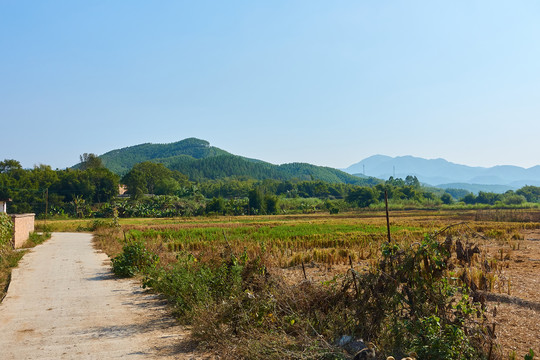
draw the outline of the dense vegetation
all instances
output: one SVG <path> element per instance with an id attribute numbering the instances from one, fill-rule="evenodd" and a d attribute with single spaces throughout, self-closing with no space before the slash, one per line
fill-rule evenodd
<path id="1" fill-rule="evenodd" d="M 2 248 L 10 242 L 13 234 L 13 224 L 10 217 L 6 214 L 4 213 L 0 213 L 0 248 Z"/>
<path id="2" fill-rule="evenodd" d="M 391 178 L 386 181 L 359 178 L 353 183 L 349 183 L 347 177 L 330 177 L 328 181 L 317 179 L 312 174 L 322 168 L 304 164 L 290 164 L 279 166 L 301 177 L 291 179 L 259 179 L 247 176 L 237 177 L 222 177 L 197 181 L 193 181 L 180 171 L 171 169 L 162 164 L 148 161 L 136 164 L 121 178 L 104 167 L 101 158 L 91 154 L 83 154 L 78 169 L 53 170 L 47 165 L 36 166 L 32 169 L 23 169 L 17 160 L 7 160 L 0 162 L 0 198 L 11 199 L 7 206 L 10 213 L 34 212 L 40 216 L 110 217 L 115 213 L 122 217 L 161 217 L 190 216 L 214 214 L 221 215 L 276 214 L 309 213 L 320 211 L 335 213 L 360 208 L 377 209 L 384 205 L 385 192 L 388 196 L 390 207 L 396 209 L 457 207 L 462 208 L 514 208 L 535 206 L 540 200 L 540 187 L 526 186 L 516 191 L 509 191 L 503 194 L 481 192 L 477 195 L 456 189 L 441 190 L 422 186 L 416 177 L 408 175 L 405 179 Z M 220 155 L 204 159 L 215 161 L 215 166 L 229 164 Z M 126 186 L 129 197 L 117 197 L 119 182 Z M 304 169 L 313 169 L 307 181 Z M 265 166 L 261 163 L 250 162 L 256 165 Z"/>
<path id="3" fill-rule="evenodd" d="M 29 170 L 23 169 L 20 163 L 15 160 L 0 161 L 0 198 L 13 200 L 8 203 L 8 213 L 20 213 L 33 212 L 37 214 L 62 214 L 66 213 L 75 216 L 82 216 L 88 212 L 90 205 L 110 201 L 118 194 L 119 177 L 114 174 L 99 164 L 77 170 L 70 169 L 60 170 L 52 170 L 50 166 L 40 165 Z"/>
<path id="4" fill-rule="evenodd" d="M 111 151 L 100 156 L 103 162 L 104 166 L 115 173 L 123 175 L 131 169 L 136 164 L 144 161 L 153 160 L 160 160 L 158 162 L 173 162 L 178 157 L 187 157 L 191 159 L 201 159 L 221 155 L 229 155 L 229 153 L 216 147 L 211 147 L 207 141 L 191 138 L 181 141 L 169 144 L 152 144 L 148 143 Z"/>
<path id="5" fill-rule="evenodd" d="M 173 159 L 158 160 L 168 168 L 179 171 L 187 175 L 191 180 L 196 181 L 212 180 L 229 177 L 246 177 L 259 180 L 269 179 L 288 180 L 296 179 L 305 180 L 310 180 L 314 179 L 334 183 L 367 184 L 377 182 L 374 178 L 362 178 L 350 175 L 344 172 L 331 168 L 302 163 L 295 163 L 279 165 L 280 166 L 260 161 L 256 161 L 232 155 L 223 155 L 201 159 L 194 159 L 187 156 L 177 157 Z"/>
<path id="6" fill-rule="evenodd" d="M 113 257 L 114 270 L 121 276 L 141 275 L 145 285 L 167 296 L 181 322 L 192 324 L 193 335 L 200 345 L 226 359 L 350 359 L 357 352 L 344 340 L 362 338 L 375 344 L 379 359 L 412 355 L 419 359 L 487 359 L 487 352 L 500 352 L 489 331 L 492 327 L 481 291 L 508 292 L 510 288 L 502 273 L 521 242 L 520 229 L 538 229 L 538 223 L 507 222 L 516 215 L 514 210 L 505 210 L 505 222 L 474 221 L 476 211 L 467 212 L 456 218 L 455 213 L 423 212 L 392 212 L 392 243 L 387 241 L 384 215 L 371 212 L 351 215 L 255 216 L 239 218 L 198 218 L 185 221 L 120 222 L 121 226 L 101 227 L 97 234 L 98 244 Z M 459 249 L 489 248 L 494 247 L 493 254 L 464 255 Z M 471 221 L 470 225 L 447 226 L 457 221 Z M 538 217 L 537 210 L 519 212 Z M 490 217 L 491 211 L 477 211 Z"/>
<path id="7" fill-rule="evenodd" d="M 511 191 L 501 194 L 481 192 L 477 195 L 458 189 L 441 190 L 422 186 L 416 177 L 408 176 L 404 179 L 390 177 L 387 181 L 371 178 L 351 175 L 335 169 L 301 163 L 277 165 L 233 155 L 223 150 L 212 147 L 207 141 L 192 138 L 169 144 L 145 144 L 112 151 L 101 156 L 84 153 L 79 164 L 71 169 L 53 170 L 47 165 L 36 166 L 32 169 L 23 169 L 17 160 L 0 161 L 0 198 L 11 199 L 8 212 L 17 213 L 31 212 L 49 216 L 109 217 L 116 213 L 122 217 L 151 217 L 188 216 L 208 214 L 236 215 L 290 213 L 306 213 L 320 211 L 335 213 L 356 208 L 378 208 L 383 205 L 386 192 L 391 208 L 435 208 L 444 206 L 473 207 L 522 207 L 539 202 L 538 187 L 527 186 L 515 192 Z M 119 182 L 127 187 L 129 198 L 117 198 Z"/>
<path id="8" fill-rule="evenodd" d="M 377 181 L 372 178 L 363 179 L 332 168 L 299 163 L 276 165 L 261 161 L 233 155 L 223 150 L 212 146 L 206 141 L 193 138 L 189 138 L 181 141 L 169 144 L 144 144 L 111 151 L 99 157 L 105 167 L 117 174 L 124 175 L 132 169 L 136 164 L 148 161 L 162 164 L 169 169 L 178 171 L 187 176 L 189 180 L 198 182 L 231 177 L 261 180 L 267 179 L 288 180 L 296 179 L 303 180 L 320 180 L 333 183 L 370 184 Z M 80 168 L 80 164 L 75 167 Z"/>

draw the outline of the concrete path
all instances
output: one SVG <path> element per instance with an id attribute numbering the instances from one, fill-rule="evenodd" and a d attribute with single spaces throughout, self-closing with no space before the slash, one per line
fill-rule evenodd
<path id="1" fill-rule="evenodd" d="M 192 352 L 184 330 L 177 326 L 157 297 L 142 290 L 139 284 L 131 280 L 118 280 L 112 276 L 107 255 L 95 250 L 92 245 L 92 235 L 77 233 L 55 233 L 49 241 L 33 249 L 23 257 L 18 268 L 14 269 L 10 286 L 6 297 L 0 305 L 0 359 L 114 359 L 118 358 L 137 359 L 160 358 L 190 359 L 197 358 Z"/>

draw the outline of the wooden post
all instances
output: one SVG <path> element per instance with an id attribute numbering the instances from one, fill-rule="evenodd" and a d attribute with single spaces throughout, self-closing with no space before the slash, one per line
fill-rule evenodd
<path id="1" fill-rule="evenodd" d="M 47 229 L 47 225 L 48 207 L 48 188 L 46 188 L 45 197 L 45 206 L 46 204 L 45 213 L 44 230 L 45 233 Z"/>
<path id="2" fill-rule="evenodd" d="M 386 189 L 385 191 L 385 204 L 386 212 L 387 230 L 388 241 L 390 244 L 391 240 L 391 236 L 389 218 L 388 199 L 388 193 Z"/>
<path id="3" fill-rule="evenodd" d="M 352 258 L 349 254 L 349 259 L 351 272 L 352 274 L 354 286 L 356 292 L 356 296 L 357 298 L 359 293 L 358 291 L 358 287 L 356 281 L 356 275 L 353 266 Z"/>

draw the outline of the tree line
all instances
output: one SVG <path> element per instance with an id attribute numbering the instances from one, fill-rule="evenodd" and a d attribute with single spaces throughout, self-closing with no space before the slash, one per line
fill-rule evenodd
<path id="1" fill-rule="evenodd" d="M 528 186 L 501 194 L 486 192 L 475 194 L 454 189 L 443 190 L 422 186 L 415 176 L 408 176 L 404 179 L 391 177 L 387 180 L 367 185 L 300 179 L 257 179 L 246 176 L 239 176 L 209 180 L 193 181 L 178 170 L 171 170 L 162 164 L 148 161 L 136 164 L 122 178 L 105 168 L 100 158 L 93 154 L 83 154 L 78 169 L 53 170 L 48 165 L 39 165 L 25 170 L 17 160 L 5 160 L 0 163 L 0 199 L 12 199 L 8 204 L 8 211 L 12 213 L 34 212 L 39 215 L 56 215 L 109 217 L 116 211 L 121 216 L 172 216 L 216 214 L 234 215 L 324 211 L 336 212 L 359 208 L 375 207 L 383 203 L 386 193 L 392 205 L 404 204 L 409 207 L 430 207 L 459 205 L 516 206 L 540 202 L 540 187 Z M 126 185 L 128 197 L 118 198 L 119 184 Z"/>

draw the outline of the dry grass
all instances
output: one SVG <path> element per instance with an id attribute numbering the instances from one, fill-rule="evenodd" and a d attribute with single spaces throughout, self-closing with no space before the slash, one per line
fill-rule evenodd
<path id="1" fill-rule="evenodd" d="M 189 252 L 201 260 L 214 258 L 227 246 L 237 253 L 245 251 L 251 256 L 264 253 L 271 272 L 280 277 L 287 285 L 297 286 L 307 280 L 316 283 L 328 282 L 337 275 L 344 274 L 349 270 L 349 256 L 356 270 L 369 269 L 380 256 L 379 247 L 386 239 L 384 212 L 361 212 L 335 215 L 318 214 L 286 216 L 263 216 L 161 219 L 120 219 L 122 230 L 102 229 L 97 232 L 96 244 L 111 256 L 120 253 L 125 231 L 128 238 L 138 237 L 146 241 L 149 247 L 160 256 L 164 264 L 174 264 L 178 252 Z M 539 239 L 540 223 L 528 221 L 538 217 L 540 213 L 536 210 L 526 211 L 470 211 L 391 211 L 392 236 L 394 241 L 404 246 L 410 246 L 425 234 L 434 232 L 447 226 L 462 223 L 447 229 L 447 234 L 456 237 L 467 235 L 468 239 L 480 248 L 481 254 L 475 254 L 471 260 L 473 266 L 467 271 L 458 274 L 467 276 L 478 288 L 502 295 L 498 301 L 487 300 L 488 311 L 499 303 L 496 331 L 500 348 L 497 352 L 505 359 L 512 350 L 522 359 L 531 346 L 538 355 L 540 349 L 533 347 L 540 343 L 540 333 L 535 326 L 540 322 L 537 310 L 521 306 L 529 302 L 537 302 L 540 297 L 538 278 L 540 255 L 533 250 L 540 242 L 526 239 L 534 235 Z M 250 345 L 255 352 L 262 343 L 271 344 L 275 339 L 261 333 L 258 341 Z M 499 301 L 504 296 L 518 298 L 514 303 Z M 80 226 L 76 222 L 59 226 Z M 198 324 L 204 324 L 204 318 Z M 305 232 L 306 228 L 313 231 Z"/>

